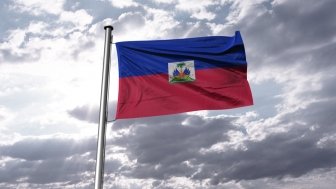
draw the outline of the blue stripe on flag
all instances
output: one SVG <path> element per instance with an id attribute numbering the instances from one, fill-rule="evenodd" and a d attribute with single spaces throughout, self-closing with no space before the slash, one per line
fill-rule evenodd
<path id="1" fill-rule="evenodd" d="M 144 41 L 140 41 L 120 42 L 116 43 L 118 53 L 119 77 L 141 76 L 155 74 L 168 74 L 168 63 L 173 62 L 189 61 L 193 59 L 195 66 L 195 70 L 219 67 L 227 67 L 246 66 L 246 60 L 244 46 L 240 33 L 236 32 L 234 37 L 218 36 L 204 37 L 181 39 L 164 40 Z"/>

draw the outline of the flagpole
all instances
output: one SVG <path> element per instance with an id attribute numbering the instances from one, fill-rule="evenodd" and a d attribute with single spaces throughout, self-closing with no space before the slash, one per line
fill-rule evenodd
<path id="1" fill-rule="evenodd" d="M 104 54 L 103 67 L 102 76 L 101 91 L 100 106 L 99 125 L 98 129 L 97 152 L 96 160 L 95 181 L 95 189 L 102 189 L 103 187 L 104 172 L 105 152 L 105 136 L 107 117 L 107 108 L 108 94 L 109 80 L 110 60 L 110 56 L 112 40 L 112 34 L 113 27 L 110 25 L 108 25 L 104 27 L 105 31 L 105 39 Z"/>

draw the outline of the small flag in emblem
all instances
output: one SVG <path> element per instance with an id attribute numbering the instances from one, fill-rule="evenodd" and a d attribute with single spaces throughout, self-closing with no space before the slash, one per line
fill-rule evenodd
<path id="1" fill-rule="evenodd" d="M 185 82 L 190 82 L 195 81 L 196 77 L 195 76 L 195 71 L 194 62 L 192 59 L 191 61 L 187 61 L 177 62 L 168 63 L 169 81 L 170 83 Z"/>

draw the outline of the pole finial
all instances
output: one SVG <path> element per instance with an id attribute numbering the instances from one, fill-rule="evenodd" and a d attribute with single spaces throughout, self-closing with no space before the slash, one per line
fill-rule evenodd
<path id="1" fill-rule="evenodd" d="M 107 28 L 111 28 L 109 29 L 113 30 L 113 26 L 111 25 L 108 25 L 104 26 L 105 31 Z"/>

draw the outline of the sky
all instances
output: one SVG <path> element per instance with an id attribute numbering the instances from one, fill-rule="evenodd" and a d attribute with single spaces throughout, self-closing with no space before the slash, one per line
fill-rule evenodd
<path id="1" fill-rule="evenodd" d="M 104 44 L 104 25 L 113 25 L 113 41 L 168 39 L 207 36 L 233 36 L 235 31 L 240 30 L 244 41 L 248 65 L 248 78 L 254 98 L 254 106 L 228 110 L 200 111 L 164 116 L 119 120 L 107 124 L 106 155 L 104 187 L 114 189 L 205 189 L 288 189 L 333 189 L 336 182 L 336 63 L 336 0 L 317 1 L 313 0 L 211 0 L 61 0 L 2 0 L 0 8 L 0 189 L 25 188 L 45 188 L 58 189 L 71 188 L 86 189 L 93 188 L 98 124 L 98 116 Z M 114 118 L 118 89 L 118 76 L 115 46 L 112 45 L 109 103 L 109 121 Z"/>

